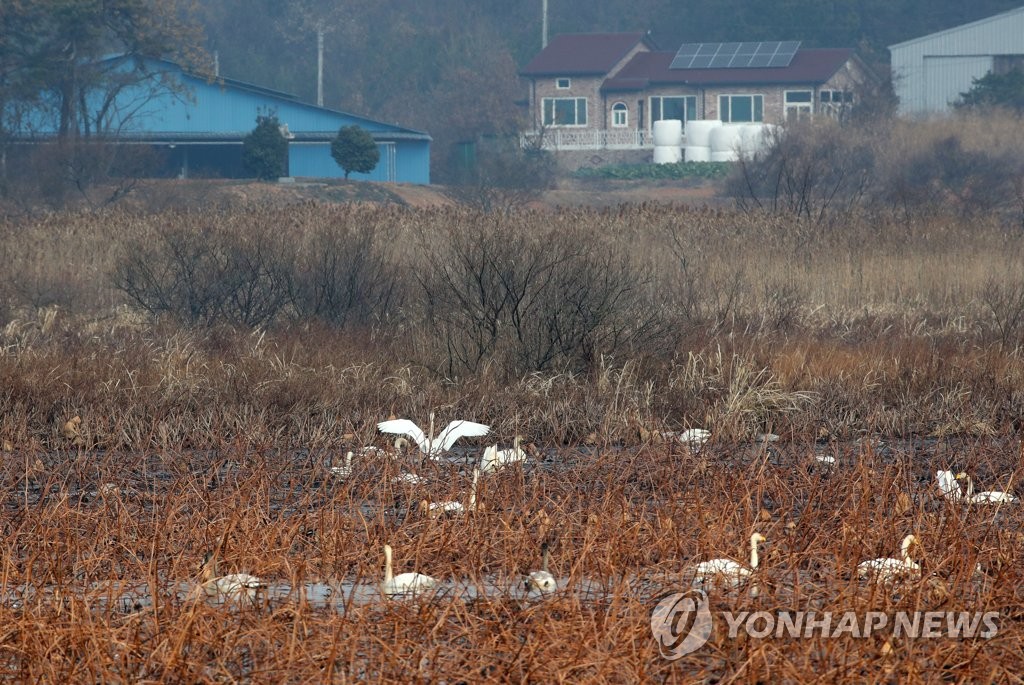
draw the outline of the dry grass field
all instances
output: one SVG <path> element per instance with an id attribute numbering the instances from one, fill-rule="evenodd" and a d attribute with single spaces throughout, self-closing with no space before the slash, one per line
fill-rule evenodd
<path id="1" fill-rule="evenodd" d="M 0 678 L 14 682 L 800 682 L 1017 682 L 1024 667 L 1020 505 L 953 502 L 936 489 L 937 469 L 968 472 L 979 489 L 1024 493 L 1020 435 L 1024 408 L 1024 263 L 1019 216 L 857 211 L 824 222 L 782 214 L 652 204 L 481 214 L 451 206 L 412 208 L 303 202 L 273 206 L 49 214 L 1 223 L 0 400 L 2 554 L 0 568 Z M 910 637 L 882 629 L 867 637 L 729 637 L 724 612 L 998 612 L 997 633 L 989 637 Z M 744 561 L 753 532 L 766 537 L 757 570 L 743 589 L 708 588 L 715 624 L 707 644 L 675 661 L 662 658 L 649 621 L 660 596 L 689 589 L 695 563 L 722 556 Z M 489 437 L 459 441 L 452 458 L 434 462 L 409 451 L 392 459 L 376 424 L 392 415 L 425 424 L 429 413 L 490 424 Z M 478 510 L 436 519 L 421 513 L 419 502 L 465 501 L 473 466 L 487 445 L 510 446 L 518 433 L 530 443 L 528 460 L 480 478 Z M 199 568 L 207 551 L 215 552 L 221 573 L 249 572 L 263 580 L 254 600 L 232 600 L 203 593 Z M 889 585 L 857 578 L 859 561 L 897 555 L 909 532 L 921 541 L 911 554 L 921 573 Z M 415 571 L 438 578 L 437 591 L 415 599 L 383 599 L 384 544 L 394 548 L 396 573 Z M 539 569 L 545 542 L 559 590 L 543 595 L 524 591 L 525 575 Z M 699 427 L 710 429 L 711 439 L 697 450 L 661 433 Z M 347 477 L 331 474 L 349 449 L 356 453 Z M 417 485 L 392 482 L 403 471 L 421 476 Z"/>

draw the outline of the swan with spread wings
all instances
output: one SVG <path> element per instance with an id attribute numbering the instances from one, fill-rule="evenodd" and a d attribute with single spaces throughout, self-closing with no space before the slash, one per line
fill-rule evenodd
<path id="1" fill-rule="evenodd" d="M 488 425 L 461 420 L 453 420 L 434 438 L 434 425 L 435 415 L 432 411 L 429 416 L 429 433 L 425 434 L 421 428 L 411 420 L 405 419 L 399 419 L 389 420 L 378 423 L 378 429 L 385 433 L 404 435 L 413 440 L 424 454 L 434 459 L 451 449 L 455 442 L 464 437 L 477 437 L 486 435 L 490 429 Z"/>

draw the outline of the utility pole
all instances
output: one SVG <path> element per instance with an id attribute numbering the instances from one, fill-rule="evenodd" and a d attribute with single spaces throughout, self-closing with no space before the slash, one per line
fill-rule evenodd
<path id="1" fill-rule="evenodd" d="M 323 108 L 323 93 L 324 39 L 324 32 L 323 23 L 321 20 L 317 25 L 317 105 Z"/>
<path id="2" fill-rule="evenodd" d="M 542 49 L 546 48 L 548 41 L 548 0 L 542 0 Z"/>

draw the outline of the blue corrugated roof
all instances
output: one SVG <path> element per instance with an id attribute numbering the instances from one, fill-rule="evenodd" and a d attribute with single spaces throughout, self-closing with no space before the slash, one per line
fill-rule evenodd
<path id="1" fill-rule="evenodd" d="M 204 86 L 215 86 L 221 89 L 247 93 L 277 101 L 282 107 L 299 108 L 314 115 L 323 115 L 329 120 L 334 134 L 341 125 L 353 123 L 362 124 L 375 138 L 386 133 L 390 134 L 390 139 L 412 139 L 431 140 L 431 136 L 425 132 L 314 104 L 301 101 L 296 95 L 228 77 L 210 75 L 188 70 L 178 63 L 160 58 L 139 58 L 170 71 L 178 72 L 186 81 L 191 81 L 195 91 L 202 91 Z M 219 116 L 212 112 L 218 107 L 225 107 L 219 103 L 212 106 L 207 102 L 203 104 L 192 104 L 194 110 L 205 106 L 206 112 L 185 112 L 183 124 L 187 122 L 198 127 L 203 116 L 230 125 L 226 110 Z M 139 128 L 144 130 L 122 130 L 121 135 L 128 138 L 144 136 L 151 132 L 161 137 L 175 136 L 174 125 L 168 126 L 172 130 L 159 131 L 159 125 L 142 123 Z M 168 117 L 173 116 L 173 111 L 178 103 L 170 103 L 163 113 Z M 223 137 L 234 135 L 234 131 L 212 131 L 213 135 Z M 206 131 L 181 131 L 181 135 L 203 136 Z M 301 129 L 297 123 L 292 123 L 293 128 Z M 285 117 L 281 123 L 288 123 Z M 325 127 L 320 133 L 328 131 Z"/>

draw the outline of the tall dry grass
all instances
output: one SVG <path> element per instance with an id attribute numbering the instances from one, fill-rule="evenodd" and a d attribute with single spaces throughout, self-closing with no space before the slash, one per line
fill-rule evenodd
<path id="1" fill-rule="evenodd" d="M 18 444 L 59 445 L 59 425 L 79 413 L 92 441 L 104 447 L 206 446 L 226 437 L 261 444 L 335 444 L 346 432 L 370 439 L 374 422 L 393 412 L 422 417 L 432 408 L 486 420 L 508 437 L 523 430 L 546 442 L 577 442 L 595 433 L 620 441 L 634 439 L 633 415 L 672 428 L 711 423 L 736 438 L 770 430 L 796 436 L 849 435 L 861 430 L 890 434 L 1007 434 L 1016 431 L 1021 413 L 1019 346 L 1024 335 L 1023 260 L 1016 231 L 994 219 L 980 222 L 938 217 L 924 224 L 870 222 L 854 215 L 842 232 L 779 216 L 660 206 L 490 216 L 455 210 L 308 206 L 227 213 L 55 215 L 28 225 L 5 225 L 3 251 L 12 268 L 3 280 L 8 305 L 0 366 L 4 436 Z M 139 312 L 115 286 L 112 276 L 133 245 L 156 244 L 161 231 L 176 224 L 197 234 L 288 231 L 297 256 L 315 249 L 314 236 L 361 231 L 388 256 L 361 279 L 387 281 L 388 305 L 364 303 L 357 318 L 316 321 L 285 302 L 267 327 L 250 333 L 209 318 L 198 328 Z M 477 261 L 462 273 L 490 278 L 474 291 L 462 279 L 446 292 L 448 313 L 474 311 L 465 304 L 504 302 L 473 319 L 486 334 L 464 339 L 457 318 L 439 319 L 425 281 L 450 266 L 449 242 L 482 230 L 526 236 L 519 251 L 546 250 L 543 235 L 601 236 L 601 249 L 618 257 L 614 280 L 601 281 L 596 269 L 580 299 L 566 300 L 547 282 L 496 268 L 517 261 L 519 252 L 465 253 Z M 25 295 L 25 273 L 36 274 L 34 291 L 59 293 L 46 301 Z M 471 366 L 452 349 L 471 344 L 477 357 Z M 530 356 L 539 340 L 557 353 L 550 357 Z"/>

